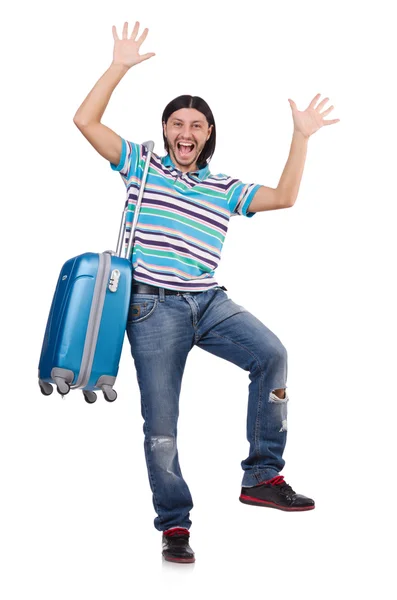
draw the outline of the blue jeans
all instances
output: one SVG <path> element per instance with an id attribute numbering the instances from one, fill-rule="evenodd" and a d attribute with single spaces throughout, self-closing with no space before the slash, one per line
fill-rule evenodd
<path id="1" fill-rule="evenodd" d="M 247 431 L 249 455 L 241 464 L 243 471 L 242 485 L 249 487 L 276 476 L 286 464 L 282 457 L 287 437 L 287 391 L 283 400 L 272 391 L 286 388 L 287 370 L 287 352 L 278 338 L 259 320 L 243 307 L 233 302 L 220 286 L 195 294 L 185 292 L 174 295 L 166 295 L 161 287 L 159 295 L 132 293 L 127 329 L 141 395 L 141 408 L 144 421 L 144 448 L 154 508 L 157 514 L 153 524 L 157 530 L 162 531 L 175 526 L 190 528 L 189 511 L 193 508 L 192 498 L 179 466 L 177 444 L 177 426 L 181 384 L 187 356 L 194 345 L 231 362 L 249 372 Z"/>

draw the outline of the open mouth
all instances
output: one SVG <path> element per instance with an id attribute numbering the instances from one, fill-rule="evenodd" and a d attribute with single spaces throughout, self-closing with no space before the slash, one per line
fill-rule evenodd
<path id="1" fill-rule="evenodd" d="M 193 152 L 195 145 L 193 144 L 186 143 L 182 142 L 178 142 L 177 145 L 178 151 L 180 155 L 184 157 L 189 155 Z"/>

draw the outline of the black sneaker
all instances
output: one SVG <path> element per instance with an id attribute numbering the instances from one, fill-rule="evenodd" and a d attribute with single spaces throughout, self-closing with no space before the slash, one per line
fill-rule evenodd
<path id="1" fill-rule="evenodd" d="M 296 493 L 284 480 L 283 476 L 279 475 L 267 481 L 253 487 L 242 487 L 241 494 L 239 500 L 243 503 L 259 506 L 263 506 L 280 509 L 286 511 L 303 511 L 310 510 L 315 508 L 314 500 L 302 495 Z"/>
<path id="2" fill-rule="evenodd" d="M 163 532 L 162 541 L 162 554 L 165 560 L 173 562 L 184 563 L 191 563 L 195 562 L 194 552 L 189 545 L 189 536 L 190 534 L 188 529 L 176 527 Z"/>

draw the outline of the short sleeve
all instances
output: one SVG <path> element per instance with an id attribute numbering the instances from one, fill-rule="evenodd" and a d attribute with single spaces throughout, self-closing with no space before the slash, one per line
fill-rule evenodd
<path id="1" fill-rule="evenodd" d="M 125 183 L 127 183 L 128 179 L 132 176 L 136 175 L 138 171 L 140 154 L 140 145 L 127 140 L 122 137 L 122 149 L 119 164 L 115 165 L 110 162 L 110 166 L 112 170 L 119 172 L 121 176 Z"/>
<path id="2" fill-rule="evenodd" d="M 250 184 L 244 183 L 239 180 L 234 179 L 231 184 L 227 192 L 227 199 L 229 208 L 232 216 L 242 215 L 241 216 L 251 217 L 255 215 L 255 212 L 247 212 L 250 204 L 256 192 L 261 186 L 258 184 Z"/>

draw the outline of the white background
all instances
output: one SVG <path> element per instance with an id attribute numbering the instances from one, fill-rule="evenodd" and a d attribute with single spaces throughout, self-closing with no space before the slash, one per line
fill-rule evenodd
<path id="1" fill-rule="evenodd" d="M 315 599 L 390 596 L 395 532 L 395 446 L 396 398 L 393 378 L 395 366 L 395 162 L 396 156 L 395 29 L 390 2 L 265 2 L 165 1 L 100 3 L 86 0 L 54 3 L 40 1 L 20 3 L 2 14 L 2 190 L 1 217 L 2 305 L 1 317 L 2 377 L 0 433 L 1 467 L 1 596 L 6 600 L 39 597 L 43 600 L 158 598 L 196 598 L 234 595 Z M 101 251 L 114 247 L 126 190 L 121 178 L 84 138 L 72 122 L 76 110 L 113 59 L 112 24 L 121 33 L 124 21 L 150 28 L 141 53 L 154 51 L 156 56 L 130 70 L 114 92 L 102 122 L 131 141 L 155 140 L 156 152 L 162 155 L 161 114 L 168 101 L 184 93 L 202 96 L 214 111 L 218 141 L 210 170 L 276 188 L 288 155 L 294 126 L 288 97 L 303 111 L 318 92 L 336 107 L 326 118 L 341 118 L 339 123 L 322 128 L 309 139 L 307 159 L 297 202 L 293 208 L 232 219 L 216 276 L 231 298 L 261 319 L 282 341 L 289 352 L 289 428 L 283 475 L 296 491 L 315 498 L 315 511 L 293 514 L 243 505 L 238 501 L 242 472 L 239 463 L 248 455 L 245 427 L 249 373 L 195 347 L 189 356 L 182 385 L 178 445 L 182 470 L 193 496 L 191 543 L 198 559 L 192 567 L 161 562 L 161 534 L 153 528 L 154 513 L 144 457 L 139 393 L 133 362 L 126 339 L 117 383 L 118 399 L 111 405 L 100 396 L 95 405 L 86 404 L 80 392 L 42 397 L 37 384 L 37 367 L 51 298 L 62 263 L 84 251 Z"/>

